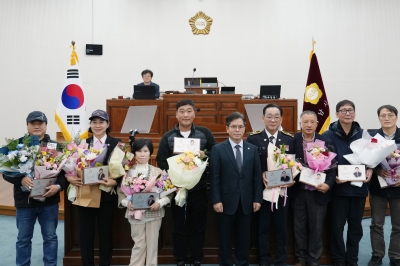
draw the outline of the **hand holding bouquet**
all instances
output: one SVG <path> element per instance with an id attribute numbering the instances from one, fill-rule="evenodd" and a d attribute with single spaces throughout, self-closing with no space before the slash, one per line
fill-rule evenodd
<path id="1" fill-rule="evenodd" d="M 385 177 L 385 180 L 388 186 L 394 186 L 398 180 L 399 179 L 398 175 L 400 174 L 400 150 L 396 149 L 385 158 L 380 164 L 380 165 L 382 169 L 390 172 L 390 177 Z"/>
<path id="2" fill-rule="evenodd" d="M 179 188 L 179 192 L 177 194 L 175 198 L 176 204 L 181 207 L 186 203 L 186 196 L 187 190 L 191 189 L 199 182 L 204 171 L 207 165 L 207 160 L 203 162 L 199 152 L 187 151 L 183 153 L 169 158 L 167 160 L 169 167 L 168 173 L 171 180 L 174 185 Z"/>

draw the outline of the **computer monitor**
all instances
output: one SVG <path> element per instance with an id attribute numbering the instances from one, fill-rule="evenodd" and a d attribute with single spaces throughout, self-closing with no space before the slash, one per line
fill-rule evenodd
<path id="1" fill-rule="evenodd" d="M 221 94 L 235 94 L 235 87 L 228 87 L 224 86 L 226 87 L 221 87 Z"/>
<path id="2" fill-rule="evenodd" d="M 155 86 L 151 85 L 134 85 L 134 89 L 133 98 L 136 99 L 149 99 L 154 100 L 155 98 Z"/>
<path id="3" fill-rule="evenodd" d="M 205 77 L 201 78 L 202 83 L 201 84 L 202 87 L 218 87 L 218 81 L 216 77 Z"/>
<path id="4" fill-rule="evenodd" d="M 280 97 L 281 89 L 281 85 L 261 85 L 260 88 L 260 99 L 279 99 Z"/>

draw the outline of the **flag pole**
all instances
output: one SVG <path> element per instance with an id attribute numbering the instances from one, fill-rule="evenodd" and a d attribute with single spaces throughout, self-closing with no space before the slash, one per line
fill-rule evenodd
<path id="1" fill-rule="evenodd" d="M 313 36 L 312 39 L 312 49 L 310 53 L 310 62 L 312 58 L 312 56 L 314 53 L 314 46 L 316 43 L 314 40 Z"/>

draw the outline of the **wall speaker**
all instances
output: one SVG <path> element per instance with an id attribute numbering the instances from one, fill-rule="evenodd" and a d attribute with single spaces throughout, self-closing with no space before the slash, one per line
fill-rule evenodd
<path id="1" fill-rule="evenodd" d="M 103 45 L 95 44 L 86 44 L 86 54 L 89 55 L 102 55 L 103 53 Z"/>

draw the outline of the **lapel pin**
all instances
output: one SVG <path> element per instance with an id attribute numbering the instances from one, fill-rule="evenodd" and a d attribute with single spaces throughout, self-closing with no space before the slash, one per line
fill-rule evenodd
<path id="1" fill-rule="evenodd" d="M 278 139 L 278 141 L 281 141 L 281 139 Z"/>
<path id="2" fill-rule="evenodd" d="M 250 150 L 249 146 L 248 149 L 249 150 Z"/>
<path id="3" fill-rule="evenodd" d="M 266 139 L 263 140 L 266 141 Z"/>

